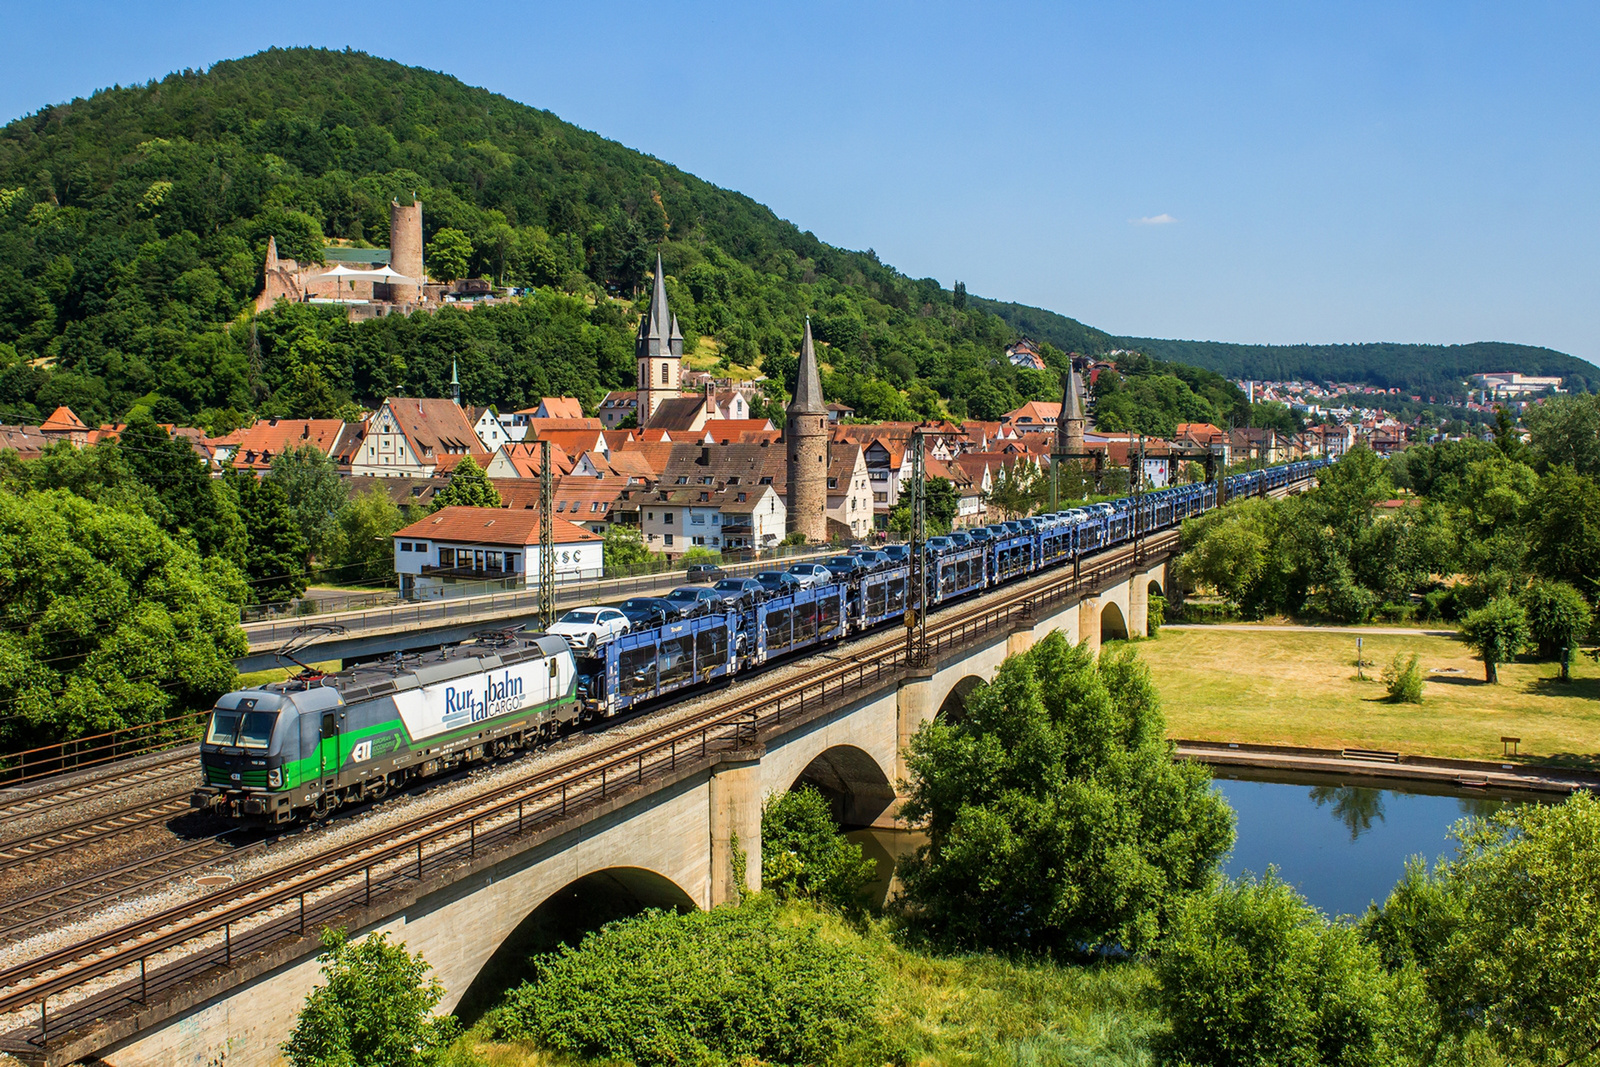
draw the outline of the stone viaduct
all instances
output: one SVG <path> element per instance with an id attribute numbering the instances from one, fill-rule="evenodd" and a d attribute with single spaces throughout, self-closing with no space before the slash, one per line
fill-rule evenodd
<path id="1" fill-rule="evenodd" d="M 743 748 L 644 782 L 520 845 L 488 854 L 408 893 L 390 893 L 350 923 L 358 936 L 383 931 L 425 956 L 445 985 L 444 1011 L 477 1002 L 497 971 L 566 935 L 643 907 L 707 908 L 739 898 L 738 874 L 750 889 L 759 888 L 761 864 L 760 811 L 764 798 L 807 780 L 832 797 L 844 826 L 894 825 L 897 783 L 906 777 L 902 749 L 921 723 L 960 707 L 975 686 L 992 678 L 1003 660 L 1056 629 L 1096 650 L 1104 638 L 1145 635 L 1148 598 L 1166 586 L 1166 552 L 1126 567 L 1093 595 L 1054 605 L 1049 612 L 974 642 L 918 671 L 903 671 L 876 691 L 858 691 L 817 715 Z M 47 1044 L 32 1061 L 54 1065 L 93 1055 L 112 1067 L 155 1065 L 265 1067 L 282 1062 L 278 1050 L 318 975 L 317 942 L 308 935 L 190 985 L 133 1013 Z"/>

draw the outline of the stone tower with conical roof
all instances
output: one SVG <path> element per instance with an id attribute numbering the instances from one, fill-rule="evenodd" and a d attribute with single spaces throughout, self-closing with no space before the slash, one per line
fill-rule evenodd
<path id="1" fill-rule="evenodd" d="M 1070 367 L 1066 377 L 1062 404 L 1057 423 L 1057 449 L 1060 454 L 1071 456 L 1081 456 L 1084 452 L 1084 440 L 1086 420 L 1081 378 L 1075 367 Z"/>
<path id="2" fill-rule="evenodd" d="M 801 532 L 809 543 L 827 540 L 827 494 L 829 429 L 827 409 L 823 397 L 808 316 L 801 348 L 794 398 L 787 409 L 784 436 L 787 452 L 787 528 L 790 533 Z"/>
<path id="3" fill-rule="evenodd" d="M 663 264 L 659 253 L 655 267 L 652 298 L 649 309 L 641 321 L 636 340 L 638 423 L 643 427 L 663 400 L 681 396 L 681 361 L 683 353 L 683 337 L 676 318 L 670 311 L 665 288 Z"/>

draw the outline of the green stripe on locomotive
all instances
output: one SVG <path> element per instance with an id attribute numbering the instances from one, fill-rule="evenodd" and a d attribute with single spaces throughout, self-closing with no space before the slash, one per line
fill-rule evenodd
<path id="1" fill-rule="evenodd" d="M 488 731 L 500 731 L 532 719 L 536 727 L 547 714 L 557 715 L 562 708 L 578 706 L 575 675 L 564 693 L 555 699 L 488 718 L 426 739 L 419 745 L 410 735 L 391 698 L 385 697 L 340 707 L 347 717 L 365 706 L 383 705 L 388 713 L 383 720 L 364 726 L 344 726 L 331 738 L 319 739 L 308 752 L 296 759 L 284 759 L 282 786 L 268 787 L 274 792 L 287 791 L 364 768 L 389 765 L 408 756 L 439 748 L 441 754 L 449 752 L 455 743 Z M 321 712 L 301 713 L 301 737 L 305 737 L 308 726 L 320 733 Z M 357 746 L 368 740 L 374 741 L 370 760 L 353 763 L 350 758 Z M 265 784 L 265 772 L 261 772 L 262 782 L 249 784 Z M 230 784 L 224 780 L 212 784 Z M 383 747 L 384 740 L 393 742 Z"/>

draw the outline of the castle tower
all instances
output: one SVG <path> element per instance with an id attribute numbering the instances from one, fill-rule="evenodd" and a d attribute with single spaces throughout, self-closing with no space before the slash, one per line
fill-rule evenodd
<path id="1" fill-rule="evenodd" d="M 274 235 L 270 235 L 265 255 L 264 266 L 264 273 L 268 275 L 279 269 L 279 258 Z"/>
<path id="2" fill-rule="evenodd" d="M 408 278 L 415 280 L 417 284 L 394 283 L 390 287 L 392 298 L 396 303 L 419 303 L 421 298 L 421 283 L 427 279 L 424 273 L 422 227 L 422 205 L 418 202 L 403 206 L 396 201 L 391 201 L 390 264 L 394 271 Z"/>
<path id="3" fill-rule="evenodd" d="M 638 406 L 638 424 L 643 427 L 663 400 L 680 396 L 681 366 L 683 339 L 677 320 L 668 307 L 662 260 L 658 252 L 650 307 L 640 323 L 636 343 Z"/>
<path id="4" fill-rule="evenodd" d="M 795 394 L 787 410 L 784 435 L 787 451 L 787 525 L 789 532 L 801 532 L 809 543 L 827 540 L 827 494 L 829 430 L 827 410 L 823 397 L 808 315 L 801 349 Z"/>

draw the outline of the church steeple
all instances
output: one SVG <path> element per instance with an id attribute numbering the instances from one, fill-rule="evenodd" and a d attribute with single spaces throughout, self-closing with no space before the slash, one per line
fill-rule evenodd
<path id="1" fill-rule="evenodd" d="M 452 378 L 451 383 L 454 402 L 459 408 L 460 404 L 461 389 L 457 369 L 457 363 L 454 358 L 452 361 Z"/>
<path id="2" fill-rule="evenodd" d="M 639 424 L 643 427 L 662 400 L 680 395 L 683 336 L 675 315 L 671 313 L 668 303 L 662 258 L 658 252 L 654 273 L 651 303 L 639 326 L 636 342 L 636 352 Z"/>

